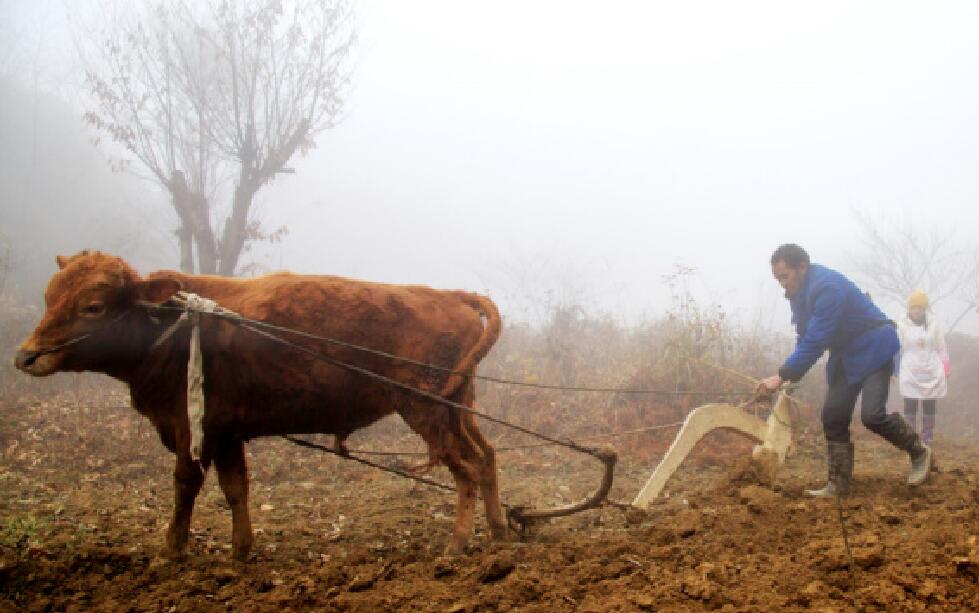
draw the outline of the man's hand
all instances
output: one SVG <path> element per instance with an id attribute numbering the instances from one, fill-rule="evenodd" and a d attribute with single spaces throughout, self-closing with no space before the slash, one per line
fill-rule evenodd
<path id="1" fill-rule="evenodd" d="M 759 394 L 769 394 L 777 390 L 782 385 L 783 381 L 781 377 L 776 374 L 761 380 L 756 391 Z"/>

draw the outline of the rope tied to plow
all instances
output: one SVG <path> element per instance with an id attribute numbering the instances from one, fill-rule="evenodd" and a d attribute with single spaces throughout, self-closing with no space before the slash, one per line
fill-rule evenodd
<path id="1" fill-rule="evenodd" d="M 236 313 L 219 308 L 211 314 L 241 325 L 257 333 L 262 333 L 257 328 L 270 333 L 275 332 L 282 333 L 308 340 L 325 342 L 331 345 L 343 347 L 362 353 L 379 356 L 401 363 L 413 365 L 433 371 L 466 378 L 513 386 L 541 389 L 576 392 L 593 392 L 623 394 L 646 394 L 666 396 L 746 397 L 749 393 L 696 390 L 634 389 L 615 387 L 587 386 L 568 386 L 515 380 L 460 371 L 351 343 L 338 339 L 244 317 Z M 184 310 L 183 307 L 144 303 L 143 306 L 152 311 Z M 284 341 L 281 337 L 275 337 L 278 342 Z"/>

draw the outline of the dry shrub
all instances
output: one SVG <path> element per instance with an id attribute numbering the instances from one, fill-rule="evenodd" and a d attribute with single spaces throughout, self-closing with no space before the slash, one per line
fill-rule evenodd
<path id="1" fill-rule="evenodd" d="M 948 394 L 946 398 L 937 402 L 937 433 L 944 437 L 975 441 L 979 435 L 979 411 L 976 400 L 979 395 L 979 337 L 956 333 L 947 336 L 947 343 L 950 356 L 951 368 L 948 383 Z"/>

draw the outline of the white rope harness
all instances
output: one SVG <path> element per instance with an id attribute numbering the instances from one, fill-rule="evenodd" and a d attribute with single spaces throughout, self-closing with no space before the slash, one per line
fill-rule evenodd
<path id="1" fill-rule="evenodd" d="M 189 292 L 179 291 L 170 299 L 186 309 L 172 325 L 154 342 L 153 347 L 158 347 L 175 333 L 182 325 L 191 324 L 190 348 L 187 371 L 187 411 L 191 438 L 189 450 L 192 460 L 199 461 L 201 457 L 203 434 L 203 421 L 205 410 L 203 387 L 204 381 L 200 343 L 200 323 L 201 313 L 218 313 L 236 315 L 233 311 L 221 307 L 214 301 Z"/>

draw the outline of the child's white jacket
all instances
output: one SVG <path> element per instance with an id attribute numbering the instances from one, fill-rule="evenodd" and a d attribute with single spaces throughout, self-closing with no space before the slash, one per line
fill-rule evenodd
<path id="1" fill-rule="evenodd" d="M 947 391 L 948 355 L 943 330 L 933 317 L 927 317 L 924 325 L 917 325 L 906 314 L 896 322 L 901 345 L 898 378 L 901 396 L 908 398 L 932 399 L 945 397 Z"/>

